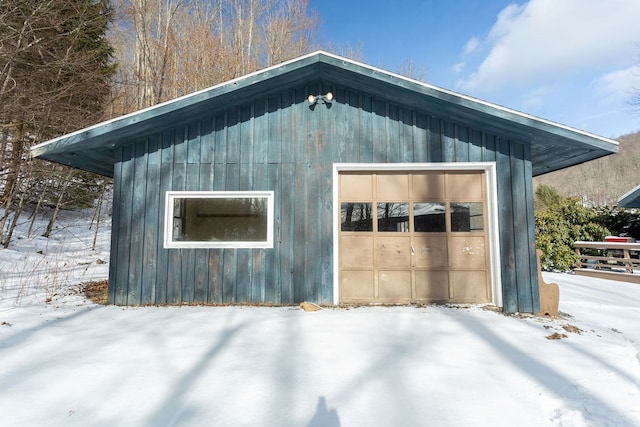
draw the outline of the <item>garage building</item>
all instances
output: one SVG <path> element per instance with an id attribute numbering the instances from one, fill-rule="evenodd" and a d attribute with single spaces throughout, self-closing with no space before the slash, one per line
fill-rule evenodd
<path id="1" fill-rule="evenodd" d="M 109 303 L 121 305 L 203 303 L 226 304 L 250 303 L 283 305 L 309 301 L 319 304 L 492 303 L 508 312 L 538 312 L 539 302 L 533 211 L 532 177 L 617 152 L 617 142 L 417 81 L 324 52 L 316 52 L 216 86 L 54 139 L 32 148 L 35 156 L 115 178 L 109 286 Z"/>

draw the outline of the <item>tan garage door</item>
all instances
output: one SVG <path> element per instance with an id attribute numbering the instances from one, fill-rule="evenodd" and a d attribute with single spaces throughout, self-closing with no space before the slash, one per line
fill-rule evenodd
<path id="1" fill-rule="evenodd" d="M 491 301 L 485 180 L 484 171 L 434 171 L 382 172 L 340 172 L 339 177 L 340 223 L 339 238 L 339 297 L 341 303 L 406 303 L 417 302 L 482 303 Z"/>

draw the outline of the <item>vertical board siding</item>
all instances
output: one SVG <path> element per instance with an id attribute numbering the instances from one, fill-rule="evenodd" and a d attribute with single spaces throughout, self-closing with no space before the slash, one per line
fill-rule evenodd
<path id="1" fill-rule="evenodd" d="M 359 115 L 359 125 L 358 133 L 360 144 L 359 156 L 355 157 L 352 159 L 345 159 L 345 162 L 349 161 L 367 163 L 373 162 L 374 145 L 373 144 L 374 136 L 372 132 L 373 120 L 373 110 L 372 97 L 366 94 L 360 94 L 360 107 L 358 111 Z"/>
<path id="2" fill-rule="evenodd" d="M 129 281 L 128 298 L 129 304 L 143 304 L 143 286 L 142 288 L 144 249 L 144 235 L 145 225 L 144 221 L 136 220 L 138 221 L 131 220 L 131 234 L 129 268 Z M 133 193 L 132 208 L 131 210 L 133 218 L 144 218 L 146 206 L 146 188 L 147 162 L 148 152 L 147 141 L 134 143 L 134 156 Z"/>
<path id="3" fill-rule="evenodd" d="M 146 176 L 142 178 L 146 184 L 146 198 L 145 205 L 149 208 L 145 208 L 143 212 L 144 219 L 143 270 L 141 274 L 142 278 L 142 295 L 141 302 L 144 304 L 156 304 L 156 287 L 157 279 L 156 272 L 157 254 L 161 243 L 157 236 L 162 236 L 160 225 L 161 218 L 159 215 L 161 210 L 156 208 L 159 204 L 158 182 L 160 181 L 160 140 L 159 135 L 155 135 L 149 138 L 147 145 L 147 155 Z"/>
<path id="4" fill-rule="evenodd" d="M 527 282 L 531 271 L 530 260 L 528 256 L 529 249 L 528 245 L 519 244 L 520 242 L 516 239 L 514 251 L 517 299 L 518 302 L 530 299 L 530 288 L 522 285 Z M 511 151 L 510 156 L 512 177 L 511 178 L 512 184 L 511 188 L 512 194 L 512 199 L 516 200 L 524 194 L 525 184 L 524 151 L 522 144 L 510 144 Z M 527 216 L 526 209 L 526 204 L 520 203 L 513 203 L 513 215 L 514 227 L 517 229 L 526 223 Z M 529 312 L 534 311 L 532 306 L 518 303 L 518 311 Z"/>
<path id="5" fill-rule="evenodd" d="M 206 118 L 201 121 L 200 144 L 200 158 L 199 162 L 203 164 L 209 164 L 214 163 L 215 135 L 214 132 L 214 124 L 212 118 Z"/>
<path id="6" fill-rule="evenodd" d="M 264 250 L 264 279 L 263 283 L 264 293 L 264 302 L 271 302 L 275 304 L 282 304 L 282 282 L 280 277 L 282 252 L 281 248 L 282 216 L 282 189 L 280 185 L 281 181 L 281 169 L 279 164 L 269 164 L 267 167 L 267 179 L 265 189 L 274 191 L 274 250 Z M 277 287 L 275 284 L 281 284 Z"/>
<path id="7" fill-rule="evenodd" d="M 201 123 L 197 122 L 195 123 L 191 123 L 187 126 L 186 130 L 187 136 L 187 142 L 186 146 L 187 152 L 187 163 L 191 164 L 195 164 L 200 163 L 201 159 L 201 145 L 200 134 L 201 130 L 199 124 Z"/>
<path id="8" fill-rule="evenodd" d="M 499 205 L 499 236 L 505 311 L 536 311 L 538 302 L 537 276 L 532 273 L 535 263 L 530 147 L 438 116 L 438 111 L 416 111 L 352 89 L 316 82 L 263 98 L 179 125 L 173 129 L 116 150 L 114 205 L 109 301 L 116 304 L 179 303 L 183 302 L 292 304 L 305 300 L 329 304 L 333 297 L 333 164 L 337 162 L 359 163 L 384 162 L 496 162 Z M 165 193 L 170 190 L 227 191 L 274 190 L 274 249 L 167 249 L 163 247 L 165 212 Z M 333 103 L 311 105 L 305 100 L 309 94 L 325 93 L 330 90 L 335 94 Z"/>
<path id="9" fill-rule="evenodd" d="M 387 147 L 387 161 L 394 163 L 401 162 L 403 157 L 402 152 L 407 150 L 407 143 L 406 139 L 402 139 L 400 134 L 399 117 L 399 108 L 396 106 L 392 106 L 387 103 L 385 124 L 386 130 L 386 138 L 384 143 Z"/>
<path id="10" fill-rule="evenodd" d="M 267 162 L 271 164 L 279 164 L 282 160 L 282 138 L 283 134 L 281 124 L 282 114 L 280 97 L 270 97 L 267 102 L 267 112 L 265 115 L 266 124 L 264 125 L 268 128 L 256 136 L 260 138 L 267 138 Z"/>
<path id="11" fill-rule="evenodd" d="M 122 163 L 121 185 L 120 191 L 119 204 L 117 208 L 119 211 L 117 226 L 115 222 L 113 227 L 117 228 L 118 236 L 117 242 L 118 250 L 116 254 L 117 259 L 112 257 L 111 262 L 117 265 L 115 281 L 118 285 L 115 290 L 115 303 L 124 305 L 129 304 L 127 297 L 129 285 L 130 252 L 131 248 L 130 243 L 132 214 L 133 198 L 133 189 L 132 185 L 133 179 L 133 145 L 128 145 L 120 148 Z M 136 304 L 132 300 L 131 304 Z"/>
<path id="12" fill-rule="evenodd" d="M 466 162 L 470 161 L 470 150 L 471 142 L 468 128 L 463 126 L 456 126 L 455 139 L 455 162 Z"/>
<path id="13" fill-rule="evenodd" d="M 224 142 L 226 145 L 226 162 L 230 164 L 236 164 L 240 162 L 240 146 L 241 130 L 240 109 L 231 110 L 227 116 L 227 134 Z"/>
<path id="14" fill-rule="evenodd" d="M 473 162 L 482 161 L 483 155 L 483 150 L 482 152 L 483 144 L 483 132 L 474 129 L 470 129 L 470 141 L 468 146 L 469 160 Z"/>
<path id="15" fill-rule="evenodd" d="M 279 240 L 280 266 L 281 300 L 282 304 L 289 304 L 294 302 L 294 288 L 293 284 L 294 262 L 294 243 L 296 239 L 295 230 L 295 218 L 296 210 L 295 197 L 291 184 L 295 181 L 296 167 L 296 163 L 282 163 L 282 179 L 280 187 L 281 193 L 281 198 L 279 208 L 281 219 L 279 228 L 280 232 Z"/>
<path id="16" fill-rule="evenodd" d="M 295 151 L 292 146 L 293 138 L 293 129 L 294 123 L 292 118 L 293 114 L 293 93 L 290 91 L 286 91 L 281 96 L 281 109 L 279 110 L 281 133 L 280 139 L 281 141 L 281 161 L 283 165 L 295 163 Z"/>
<path id="17" fill-rule="evenodd" d="M 169 271 L 169 251 L 163 249 L 165 212 L 164 211 L 165 201 L 165 193 L 173 188 L 173 154 L 175 139 L 175 131 L 163 132 L 161 145 L 162 149 L 161 157 L 160 178 L 158 206 L 159 223 L 158 238 L 159 250 L 157 259 L 156 278 L 156 303 L 161 304 L 171 303 L 172 301 L 168 299 Z"/>
<path id="18" fill-rule="evenodd" d="M 254 163 L 253 152 L 254 152 L 253 139 L 253 125 L 254 121 L 252 117 L 253 106 L 253 105 L 240 108 L 239 113 L 240 120 L 239 129 L 240 136 L 238 149 L 240 154 L 240 163 L 250 165 Z"/>
<path id="19" fill-rule="evenodd" d="M 306 283 L 309 279 L 304 271 L 306 264 L 307 250 L 307 242 L 305 234 L 306 228 L 306 212 L 300 212 L 303 210 L 302 201 L 306 201 L 308 196 L 306 190 L 306 165 L 299 165 L 296 169 L 294 185 L 290 187 L 293 193 L 295 210 L 289 220 L 293 222 L 294 227 L 292 243 L 293 263 L 293 272 L 292 276 L 293 284 L 293 298 L 294 302 L 300 300 L 304 301 L 309 287 Z"/>
<path id="20" fill-rule="evenodd" d="M 440 139 L 442 146 L 441 148 L 444 162 L 452 162 L 456 161 L 456 126 L 454 123 L 447 121 L 441 121 L 441 130 Z"/>
<path id="21" fill-rule="evenodd" d="M 362 111 L 360 102 L 361 98 L 359 93 L 352 91 L 345 91 L 345 98 L 349 104 L 338 104 L 333 110 L 335 115 L 331 121 L 334 127 L 332 135 L 333 139 L 326 142 L 333 145 L 336 150 L 335 157 L 338 162 L 346 162 L 346 159 L 360 159 L 360 150 L 365 144 L 363 134 L 361 133 L 362 125 Z"/>
<path id="22" fill-rule="evenodd" d="M 373 102 L 372 129 L 366 130 L 372 134 L 373 146 L 373 162 L 380 163 L 387 163 L 387 143 L 386 122 L 387 104 L 383 101 L 379 99 L 374 99 Z"/>
<path id="23" fill-rule="evenodd" d="M 499 208 L 500 232 L 499 236 L 500 244 L 500 252 L 502 271 L 503 301 L 503 307 L 510 312 L 514 312 L 518 311 L 518 301 L 515 251 L 516 241 L 514 218 L 513 190 L 511 185 L 512 179 L 511 173 L 510 146 L 508 141 L 504 139 L 500 139 L 496 144 L 497 182 L 497 187 Z"/>
<path id="24" fill-rule="evenodd" d="M 443 141 L 444 143 L 442 121 L 438 118 L 434 117 L 430 117 L 430 122 L 429 126 L 428 135 L 430 154 L 426 161 L 429 162 L 440 162 L 444 161 L 443 154 Z"/>
<path id="25" fill-rule="evenodd" d="M 120 240 L 120 225 L 121 207 L 123 203 L 122 196 L 122 191 L 123 185 L 116 184 L 123 182 L 123 170 L 126 166 L 126 161 L 123 157 L 124 148 L 122 147 L 114 151 L 114 176 L 113 180 L 114 184 L 113 190 L 111 240 L 110 249 L 109 280 L 108 293 L 108 304 L 127 304 L 117 298 L 117 292 L 124 284 L 118 274 L 126 267 L 119 263 Z"/>
<path id="26" fill-rule="evenodd" d="M 252 111 L 251 126 L 251 145 L 253 149 L 253 162 L 256 164 L 263 164 L 267 162 L 269 150 L 268 135 L 269 137 L 268 122 L 268 117 L 266 113 L 266 100 L 262 100 L 261 102 L 256 102 Z"/>
<path id="27" fill-rule="evenodd" d="M 428 134 L 429 130 L 428 126 L 429 122 L 427 118 L 424 114 L 414 113 L 413 132 L 414 145 L 412 162 L 426 162 L 429 157 L 429 145 Z"/>
<path id="28" fill-rule="evenodd" d="M 526 223 L 531 225 L 526 227 L 528 247 L 529 264 L 531 268 L 529 272 L 531 286 L 529 286 L 530 295 L 525 295 L 523 298 L 530 299 L 532 306 L 532 313 L 540 313 L 540 297 L 539 290 L 537 253 L 534 223 L 535 225 L 534 212 L 533 168 L 531 158 L 531 145 L 527 144 L 524 148 L 525 162 L 525 188 L 526 210 Z M 527 303 L 526 299 L 523 303 Z"/>
<path id="29" fill-rule="evenodd" d="M 183 277 L 182 271 L 183 267 L 182 260 L 184 249 L 169 250 L 167 281 L 167 302 L 173 304 L 183 302 L 181 281 Z M 186 166 L 185 162 L 186 146 L 184 139 L 184 128 L 178 128 L 173 135 L 174 142 L 172 162 L 171 189 L 175 191 L 185 190 L 186 176 Z M 161 205 L 158 209 L 165 210 Z"/>
<path id="30" fill-rule="evenodd" d="M 195 251 L 195 286 L 193 299 L 197 302 L 208 302 L 209 298 L 208 294 L 210 286 L 210 280 L 209 273 L 210 267 L 209 265 L 210 253 L 209 249 Z M 198 191 L 212 191 L 213 185 L 213 175 L 212 164 L 203 161 L 204 154 L 208 147 L 204 144 L 202 145 L 201 160 L 199 165 L 198 178 Z"/>

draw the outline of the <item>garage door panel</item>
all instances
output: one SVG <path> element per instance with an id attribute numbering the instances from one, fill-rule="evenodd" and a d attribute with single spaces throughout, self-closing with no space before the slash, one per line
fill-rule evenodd
<path id="1" fill-rule="evenodd" d="M 364 271 L 342 271 L 340 274 L 340 299 L 344 302 L 352 302 L 358 300 L 366 300 L 373 301 L 375 297 L 374 288 L 374 272 L 371 270 L 366 270 Z"/>
<path id="2" fill-rule="evenodd" d="M 368 267 L 373 268 L 374 264 L 374 240 L 373 236 L 351 235 L 342 235 L 340 238 L 340 263 L 343 268 L 364 267 Z"/>
<path id="3" fill-rule="evenodd" d="M 340 176 L 340 192 L 342 201 L 356 202 L 359 201 L 370 201 L 373 197 L 373 177 L 369 174 L 345 174 Z"/>
<path id="4" fill-rule="evenodd" d="M 486 259 L 485 238 L 479 236 L 475 237 L 467 236 L 455 236 L 449 238 L 449 255 L 451 262 L 451 267 L 455 269 L 457 268 L 470 269 L 478 269 L 485 268 L 486 264 Z"/>
<path id="5" fill-rule="evenodd" d="M 444 268 L 448 266 L 448 253 L 447 236 L 414 236 L 414 247 L 415 251 L 414 258 L 414 266 L 420 268 Z"/>
<path id="6" fill-rule="evenodd" d="M 376 175 L 376 199 L 392 202 L 395 201 L 407 201 L 409 194 L 409 176 L 406 174 L 399 174 L 392 173 L 388 174 L 380 174 Z"/>
<path id="7" fill-rule="evenodd" d="M 423 173 L 414 173 L 412 176 L 412 192 L 411 196 L 413 200 L 443 200 L 445 197 L 445 182 L 444 175 L 440 172 L 425 172 Z"/>
<path id="8" fill-rule="evenodd" d="M 465 302 L 475 302 L 477 303 L 490 302 L 490 296 L 488 290 L 487 276 L 486 271 L 482 270 L 476 271 L 451 271 L 452 293 L 452 297 L 454 301 Z"/>
<path id="9" fill-rule="evenodd" d="M 398 302 L 407 302 L 411 300 L 412 289 L 411 282 L 411 271 L 390 271 L 380 270 L 378 273 L 378 299 L 395 300 Z"/>
<path id="10" fill-rule="evenodd" d="M 415 279 L 416 299 L 422 301 L 445 301 L 450 300 L 448 279 L 449 275 L 448 271 L 427 271 L 415 270 Z"/>
<path id="11" fill-rule="evenodd" d="M 410 236 L 386 236 L 378 235 L 375 250 L 375 257 L 374 261 L 377 266 L 383 267 L 387 266 L 398 267 L 411 267 L 411 240 Z"/>
<path id="12" fill-rule="evenodd" d="M 450 198 L 454 198 L 458 200 L 481 200 L 484 198 L 483 185 L 484 182 L 482 173 L 461 172 L 459 173 L 450 173 L 447 177 L 447 191 Z"/>

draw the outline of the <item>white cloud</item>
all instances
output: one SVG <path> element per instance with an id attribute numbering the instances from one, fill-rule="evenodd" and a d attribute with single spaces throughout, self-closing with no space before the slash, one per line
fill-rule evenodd
<path id="1" fill-rule="evenodd" d="M 474 36 L 469 39 L 465 45 L 464 52 L 465 56 L 473 53 L 477 50 L 480 45 L 480 39 L 476 36 Z"/>
<path id="2" fill-rule="evenodd" d="M 451 67 L 451 70 L 456 74 L 458 74 L 462 72 L 466 65 L 464 62 L 458 62 Z"/>
<path id="3" fill-rule="evenodd" d="M 581 72 L 604 72 L 628 66 L 636 60 L 640 51 L 640 0 L 531 0 L 523 5 L 510 5 L 501 11 L 495 23 L 484 40 L 469 41 L 463 50 L 467 54 L 478 51 L 478 46 L 483 45 L 488 53 L 473 72 L 466 76 L 459 84 L 462 89 L 474 92 L 483 92 L 514 85 L 532 85 L 542 84 L 560 76 L 566 77 Z"/>
<path id="4" fill-rule="evenodd" d="M 549 86 L 541 86 L 534 89 L 524 94 L 521 104 L 522 109 L 529 111 L 538 109 L 542 107 L 546 104 L 548 98 L 553 95 L 553 88 Z"/>
<path id="5" fill-rule="evenodd" d="M 595 89 L 597 95 L 605 104 L 621 104 L 628 100 L 637 93 L 640 93 L 640 66 L 634 64 L 633 66 L 611 72 L 597 78 L 592 85 Z"/>

